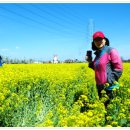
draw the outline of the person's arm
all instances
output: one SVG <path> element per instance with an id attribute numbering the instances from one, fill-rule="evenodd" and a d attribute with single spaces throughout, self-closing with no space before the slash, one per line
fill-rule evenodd
<path id="1" fill-rule="evenodd" d="M 110 73 L 108 73 L 108 82 L 112 84 L 115 82 L 113 81 L 118 81 L 118 80 L 122 74 L 123 69 L 122 62 L 122 61 L 116 49 L 112 49 L 110 52 L 110 56 L 108 57 L 111 59 L 109 59 L 111 62 L 112 71 L 110 75 Z M 107 71 L 110 72 L 110 69 Z"/>

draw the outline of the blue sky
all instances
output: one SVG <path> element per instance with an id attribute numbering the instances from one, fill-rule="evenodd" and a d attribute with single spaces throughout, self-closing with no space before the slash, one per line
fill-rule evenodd
<path id="1" fill-rule="evenodd" d="M 96 31 L 103 31 L 105 35 L 110 41 L 110 45 L 118 50 L 119 54 L 125 59 L 130 58 L 130 45 L 129 41 L 130 33 L 130 16 L 129 18 L 130 10 L 130 3 L 4 3 L 0 3 L 0 55 L 4 56 L 8 56 L 10 58 L 17 58 L 21 59 L 24 58 L 29 59 L 27 58 L 32 58 L 36 60 L 52 60 L 54 54 L 57 54 L 60 60 L 62 61 L 69 58 L 74 59 L 84 60 L 85 56 L 87 50 L 91 49 L 91 41 L 92 33 Z"/>

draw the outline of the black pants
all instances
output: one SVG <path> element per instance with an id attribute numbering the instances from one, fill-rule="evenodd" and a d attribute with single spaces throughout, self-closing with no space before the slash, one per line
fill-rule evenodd
<path id="1" fill-rule="evenodd" d="M 106 108 L 107 106 L 110 102 L 110 101 L 113 97 L 112 90 L 105 90 L 104 88 L 104 85 L 99 85 L 101 86 L 97 85 L 98 95 L 100 100 L 102 97 L 102 93 L 100 92 L 104 89 L 106 92 L 106 93 L 109 98 L 104 104 Z"/>

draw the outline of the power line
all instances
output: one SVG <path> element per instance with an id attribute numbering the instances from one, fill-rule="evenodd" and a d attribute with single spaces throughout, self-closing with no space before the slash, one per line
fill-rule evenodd
<path id="1" fill-rule="evenodd" d="M 59 26 L 60 25 L 62 27 L 65 25 L 58 23 L 53 20 L 50 20 L 49 17 L 46 17 L 33 11 L 31 11 L 31 10 L 24 7 L 19 4 L 14 4 L 17 6 L 20 8 L 21 8 L 27 11 L 32 14 L 41 18 L 49 22 L 57 24 Z"/>
<path id="2" fill-rule="evenodd" d="M 0 6 L 0 8 L 9 12 L 16 15 L 28 20 L 43 26 L 43 27 L 47 29 L 46 32 L 47 30 L 50 34 L 50 30 L 49 32 L 48 30 L 50 27 L 51 31 L 58 32 L 58 33 L 62 31 L 63 33 L 63 30 L 57 30 L 53 27 L 52 27 L 49 25 L 44 23 L 43 25 L 43 23 L 31 18 L 18 13 L 17 13 L 14 11 L 8 9 Z M 66 33 L 66 35 L 71 35 L 68 33 Z M 53 29 L 52 30 L 52 28 L 53 28 Z"/>
<path id="3" fill-rule="evenodd" d="M 73 20 L 73 22 L 70 19 L 68 19 L 66 15 L 64 15 L 63 11 L 62 14 L 60 15 L 60 17 L 57 16 L 47 11 L 45 9 L 42 8 L 40 8 L 37 6 L 33 4 L 31 4 L 35 8 L 41 11 L 41 12 L 43 12 L 49 15 L 50 16 L 54 17 L 56 19 L 63 21 L 64 23 L 71 25 L 71 28 L 73 26 L 75 21 Z M 85 33 L 80 30 L 77 29 L 72 29 L 78 32 L 80 32 L 80 33 Z M 63 24 L 60 24 L 58 23 L 59 25 L 64 26 Z M 59 10 L 58 13 L 62 13 Z M 70 28 L 69 28 L 70 31 Z M 63 15 L 64 15 L 64 16 Z M 65 21 L 66 21 L 66 22 Z M 62 22 L 61 22 L 62 23 Z M 81 24 L 80 24 L 81 25 Z"/>
<path id="4" fill-rule="evenodd" d="M 78 17 L 80 16 L 75 13 L 74 14 L 71 8 L 67 6 L 64 8 L 60 6 L 61 10 L 65 13 L 63 14 L 68 16 L 66 17 L 72 18 L 73 15 L 73 19 L 78 20 L 79 22 L 77 23 L 75 24 L 84 25 L 82 24 L 87 25 L 81 22 L 81 18 L 82 17 Z M 67 14 L 64 12 L 69 12 Z M 80 20 L 80 21 L 79 21 L 79 20 Z"/>
<path id="5" fill-rule="evenodd" d="M 48 11 L 44 10 L 46 9 L 41 8 L 38 6 L 35 5 L 37 4 L 33 5 L 35 4 L 31 4 L 33 7 L 51 16 L 54 18 L 59 19 L 57 20 L 68 21 L 65 23 L 71 24 L 72 26 L 72 21 L 71 21 L 65 17 L 64 17 L 62 13 L 62 16 L 61 14 L 59 18 L 58 16 L 53 14 Z M 61 10 L 60 9 L 60 11 L 61 11 Z M 59 15 L 59 12 L 58 13 Z"/>
<path id="6" fill-rule="evenodd" d="M 4 18 L 15 22 L 18 23 L 28 26 L 34 27 L 36 27 L 30 24 L 25 23 L 27 22 L 23 22 L 11 17 L 1 14 L 0 15 L 0 16 Z M 41 28 L 40 27 L 40 29 L 41 29 Z"/>
<path id="7" fill-rule="evenodd" d="M 84 32 L 79 30 L 79 28 L 78 30 L 79 26 L 74 28 L 73 31 L 74 33 L 70 32 L 73 30 L 69 28 L 71 27 L 67 28 L 64 24 L 62 24 L 58 22 L 53 21 L 55 20 L 50 20 L 49 17 L 44 18 L 46 17 L 44 16 L 43 18 L 43 15 L 37 13 L 18 4 L 14 4 L 19 8 L 21 8 L 26 11 L 32 14 L 33 15 L 37 16 L 47 21 L 48 22 L 55 23 L 60 29 L 60 30 L 57 28 L 53 26 L 52 26 L 49 24 L 44 23 L 40 21 L 34 19 L 22 14 L 16 12 L 12 10 L 10 10 L 4 7 L 0 7 L 0 8 L 9 12 L 25 19 L 33 22 L 34 23 L 39 24 L 37 25 L 42 25 L 42 27 L 46 28 L 46 31 L 50 33 L 50 30 L 54 32 L 60 33 L 59 32 L 61 33 L 59 34 L 63 33 L 67 35 L 73 35 L 75 32 L 78 33 L 84 33 Z M 38 7 L 33 4 L 30 4 L 35 8 L 36 8 L 41 11 L 47 14 L 47 15 L 54 16 L 52 17 L 62 20 L 60 19 L 64 20 L 60 17 L 57 17 L 57 16 L 51 13 L 50 13 L 47 11 Z M 69 22 L 65 22 L 72 25 L 74 25 Z M 21 24 L 25 24 L 27 23 L 23 23 Z M 30 23 L 29 25 L 31 26 Z M 67 19 L 66 17 L 65 19 Z M 18 23 L 18 20 L 17 21 Z"/>
<path id="8" fill-rule="evenodd" d="M 40 26 L 41 27 L 33 25 L 32 25 L 22 21 L 16 19 L 2 14 L 0 14 L 0 16 L 6 19 L 10 20 L 19 24 L 22 24 L 28 27 L 34 28 L 39 30 L 44 29 L 44 28 Z M 46 32 L 51 33 L 51 32 L 46 30 Z"/>

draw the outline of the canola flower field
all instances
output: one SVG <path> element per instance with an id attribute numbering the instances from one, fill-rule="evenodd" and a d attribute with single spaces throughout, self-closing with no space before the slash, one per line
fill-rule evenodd
<path id="1" fill-rule="evenodd" d="M 114 97 L 111 101 L 107 108 L 104 107 L 104 103 L 108 98 L 104 91 L 102 91 L 102 98 L 100 101 L 99 99 L 96 88 L 94 76 L 94 71 L 88 67 L 87 63 L 79 63 L 75 64 L 22 64 L 18 65 L 12 64 L 4 64 L 0 69 L 0 126 L 3 127 L 129 127 L 130 125 L 130 69 L 130 63 L 124 63 L 123 65 L 124 69 L 123 74 L 119 81 L 120 86 L 119 89 L 113 90 Z"/>

